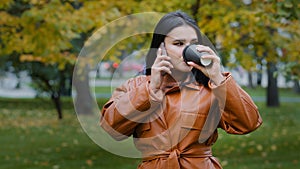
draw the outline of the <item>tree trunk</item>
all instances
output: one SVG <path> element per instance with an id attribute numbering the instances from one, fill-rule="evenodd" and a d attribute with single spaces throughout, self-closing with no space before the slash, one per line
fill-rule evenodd
<path id="1" fill-rule="evenodd" d="M 62 113 L 62 109 L 61 104 L 60 95 L 56 93 L 52 94 L 51 98 L 54 103 L 56 109 L 58 114 L 58 118 L 60 121 L 63 117 Z"/>
<path id="2" fill-rule="evenodd" d="M 299 80 L 294 80 L 294 82 L 293 91 L 298 94 L 300 94 L 300 89 Z"/>
<path id="3" fill-rule="evenodd" d="M 71 92 L 72 88 L 71 90 L 72 82 L 72 78 L 70 77 L 62 76 L 61 80 L 60 91 L 62 96 L 71 96 Z"/>
<path id="4" fill-rule="evenodd" d="M 200 0 L 198 0 L 195 2 L 196 3 L 192 5 L 191 9 L 193 18 L 194 18 L 197 23 L 198 21 L 197 14 L 198 14 L 200 6 Z"/>
<path id="5" fill-rule="evenodd" d="M 253 84 L 253 80 L 252 73 L 250 70 L 248 73 L 248 88 L 254 89 L 252 88 L 254 88 Z"/>
<path id="6" fill-rule="evenodd" d="M 262 82 L 262 75 L 263 69 L 262 71 L 263 67 L 262 69 L 263 65 L 261 64 L 258 65 L 258 69 L 259 71 L 257 73 L 256 86 L 261 86 Z"/>
<path id="7" fill-rule="evenodd" d="M 259 72 L 257 74 L 257 79 L 256 84 L 257 86 L 261 86 L 262 78 L 262 74 L 263 73 Z"/>
<path id="8" fill-rule="evenodd" d="M 276 66 L 275 63 L 272 62 L 267 64 L 268 83 L 267 90 L 267 106 L 270 107 L 278 107 L 280 106 L 279 101 L 279 96 L 277 84 L 277 78 L 273 75 L 276 70 Z"/>

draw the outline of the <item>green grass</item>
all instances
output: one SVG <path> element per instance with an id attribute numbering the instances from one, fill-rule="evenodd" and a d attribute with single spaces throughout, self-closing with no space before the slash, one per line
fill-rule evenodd
<path id="1" fill-rule="evenodd" d="M 267 90 L 267 89 L 262 87 L 258 87 L 251 89 L 252 88 L 243 87 L 243 89 L 249 93 L 251 93 L 252 96 L 266 96 Z M 299 92 L 298 94 L 294 92 L 291 88 L 279 88 L 279 96 L 282 97 L 300 97 L 300 96 Z"/>
<path id="2" fill-rule="evenodd" d="M 260 128 L 254 132 L 247 135 L 240 136 L 236 135 L 229 135 L 220 130 L 220 136 L 218 141 L 214 147 L 215 155 L 221 159 L 224 168 L 233 169 L 250 169 L 254 168 L 261 169 L 273 169 L 277 168 L 292 169 L 300 168 L 300 155 L 298 151 L 300 148 L 300 133 L 299 129 L 300 125 L 299 123 L 300 115 L 299 109 L 297 103 L 283 103 L 280 108 L 267 108 L 264 103 L 257 103 L 264 122 Z"/>
<path id="3" fill-rule="evenodd" d="M 35 169 L 43 168 L 50 169 L 121 169 L 135 168 L 141 160 L 121 157 L 112 154 L 102 149 L 91 140 L 85 133 L 78 122 L 71 99 L 64 99 L 63 105 L 64 113 L 64 119 L 59 121 L 57 117 L 52 103 L 47 100 L 35 99 L 7 99 L 1 98 L 0 103 L 0 168 Z M 250 134 L 242 136 L 230 135 L 226 134 L 221 130 L 219 130 L 219 139 L 213 148 L 215 157 L 218 157 L 225 169 L 244 169 L 248 168 L 267 169 L 274 169 L 278 168 L 287 169 L 295 169 L 300 167 L 300 138 L 299 125 L 300 113 L 297 103 L 282 103 L 280 108 L 267 108 L 264 103 L 257 103 L 265 123 L 256 131 Z M 99 100 L 100 104 L 104 103 L 107 99 Z"/>
<path id="4" fill-rule="evenodd" d="M 115 88 L 108 86 L 99 86 L 95 87 L 95 93 L 111 93 Z"/>
<path id="5" fill-rule="evenodd" d="M 73 105 L 70 99 L 64 100 L 64 119 L 59 121 L 51 102 L 46 100 L 34 99 L 2 99 L 0 101 L 0 146 L 0 169 L 23 169 L 27 168 L 34 169 L 46 168 L 53 169 L 82 169 L 86 168 L 109 169 L 121 168 L 128 169 L 135 168 L 138 164 L 139 160 L 119 157 L 103 150 L 90 139 L 81 128 L 73 109 Z"/>

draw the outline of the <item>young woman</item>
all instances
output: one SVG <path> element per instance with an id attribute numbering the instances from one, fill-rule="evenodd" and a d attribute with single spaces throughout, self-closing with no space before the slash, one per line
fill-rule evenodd
<path id="1" fill-rule="evenodd" d="M 116 89 L 111 98 L 104 106 L 101 112 L 101 127 L 117 140 L 121 140 L 133 136 L 136 148 L 141 152 L 143 161 L 137 168 L 142 169 L 208 169 L 221 168 L 220 163 L 212 156 L 211 147 L 217 139 L 217 128 L 220 128 L 231 134 L 246 134 L 256 129 L 263 123 L 256 106 L 246 92 L 240 88 L 233 78 L 230 73 L 222 73 L 220 59 L 210 45 L 203 38 L 195 21 L 186 14 L 180 11 L 176 11 L 165 15 L 159 22 L 154 31 L 151 47 L 146 57 L 146 74 L 131 79 Z M 200 66 L 192 62 L 184 62 L 182 54 L 184 48 L 190 44 L 197 44 L 198 52 L 208 52 L 202 57 L 213 61 L 208 67 Z"/>

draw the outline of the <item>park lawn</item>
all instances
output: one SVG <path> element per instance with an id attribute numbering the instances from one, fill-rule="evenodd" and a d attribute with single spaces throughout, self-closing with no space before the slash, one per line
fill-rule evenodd
<path id="1" fill-rule="evenodd" d="M 265 98 L 267 91 L 267 89 L 263 87 L 259 87 L 259 86 L 254 88 L 250 88 L 243 86 L 245 87 L 242 87 L 246 92 L 251 93 L 251 96 L 264 96 Z M 294 92 L 292 88 L 279 88 L 278 91 L 280 97 L 289 97 L 291 98 L 300 97 L 299 93 Z"/>
<path id="2" fill-rule="evenodd" d="M 1 147 L 0 152 L 0 169 L 23 169 L 27 168 L 34 169 L 46 168 L 53 169 L 84 169 L 93 168 L 110 169 L 121 168 L 128 169 L 135 168 L 138 164 L 139 160 L 119 157 L 111 154 L 105 151 L 95 144 L 84 132 L 79 123 L 72 104 L 71 99 L 67 99 L 63 102 L 64 112 L 64 119 L 59 121 L 51 102 L 46 100 L 34 99 L 0 99 L 0 143 Z"/>
<path id="3" fill-rule="evenodd" d="M 263 125 L 254 132 L 246 135 L 229 135 L 220 130 L 220 135 L 218 140 L 214 147 L 215 156 L 219 157 L 225 169 L 273 169 L 277 168 L 286 169 L 296 169 L 300 168 L 300 153 L 297 151 L 300 150 L 300 136 L 299 125 L 300 114 L 298 106 L 299 103 L 282 103 L 280 108 L 266 108 L 265 103 L 257 103 L 264 122 Z"/>
<path id="4" fill-rule="evenodd" d="M 54 109 L 52 103 L 47 100 L 41 99 L 6 99 L 2 98 L 0 101 L 0 143 L 1 147 L 0 152 L 0 169 L 9 169 L 14 168 L 21 169 L 25 168 L 73 169 L 123 169 L 136 168 L 141 159 L 133 159 L 121 157 L 112 154 L 102 149 L 97 145 L 85 134 L 78 121 L 71 99 L 64 99 L 63 105 L 64 113 L 64 120 L 58 120 Z M 280 108 L 266 108 L 264 103 L 257 103 L 263 118 L 264 122 L 261 128 L 250 134 L 242 136 L 229 135 L 220 130 L 219 141 L 213 146 L 214 154 L 221 162 L 225 169 L 272 169 L 276 168 L 289 169 L 296 169 L 300 168 L 300 138 L 299 125 L 300 113 L 297 103 L 282 103 Z M 99 105 L 102 105 L 107 99 L 99 100 Z"/>

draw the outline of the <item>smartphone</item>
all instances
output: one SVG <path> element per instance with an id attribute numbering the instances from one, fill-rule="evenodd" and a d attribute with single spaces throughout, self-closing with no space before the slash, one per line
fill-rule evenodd
<path id="1" fill-rule="evenodd" d="M 167 55 L 167 53 L 164 42 L 163 41 L 160 45 L 160 50 L 161 48 L 162 52 L 161 54 L 163 55 Z M 162 72 L 161 75 L 164 76 L 167 74 L 166 72 Z"/>
<path id="2" fill-rule="evenodd" d="M 162 55 L 167 55 L 167 54 L 164 42 L 163 41 L 160 45 L 160 49 L 162 50 Z"/>

